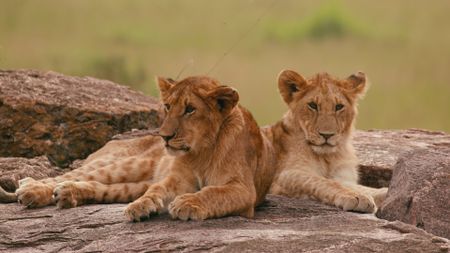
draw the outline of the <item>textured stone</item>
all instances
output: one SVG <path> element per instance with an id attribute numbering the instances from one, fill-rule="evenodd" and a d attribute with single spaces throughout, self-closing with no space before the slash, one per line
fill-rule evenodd
<path id="1" fill-rule="evenodd" d="M 58 210 L 54 207 L 32 210 L 23 209 L 15 204 L 3 205 L 0 220 L 0 251 L 13 252 L 28 252 L 32 251 L 57 252 L 150 252 L 170 251 L 259 252 L 429 252 L 447 252 L 450 245 L 447 239 L 434 236 L 413 226 L 397 222 L 390 222 L 378 219 L 371 215 L 346 212 L 313 201 L 294 199 L 277 196 L 269 196 L 267 202 L 257 210 L 255 220 L 238 217 L 229 217 L 208 220 L 200 222 L 171 220 L 168 215 L 154 216 L 150 220 L 139 223 L 126 222 L 123 213 L 125 205 L 93 205 L 63 210 Z"/>
<path id="2" fill-rule="evenodd" d="M 71 77 L 52 72 L 43 72 L 31 70 L 24 70 L 8 71 L 0 70 L 0 156 L 7 157 L 32 157 L 46 155 L 55 164 L 61 167 L 67 167 L 74 159 L 82 159 L 105 144 L 113 135 L 134 129 L 155 128 L 159 123 L 160 119 L 159 115 L 160 107 L 157 100 L 109 81 L 86 77 Z"/>
<path id="3" fill-rule="evenodd" d="M 424 229 L 432 233 L 443 237 L 450 238 L 450 146 L 446 149 L 441 147 L 438 150 L 431 148 L 413 151 L 401 157 L 394 168 L 394 173 L 388 193 L 387 198 L 377 213 L 378 217 L 389 220 L 399 220 L 416 226 Z"/>
<path id="4" fill-rule="evenodd" d="M 354 138 L 354 144 L 360 163 L 359 169 L 360 173 L 360 183 L 364 185 L 375 187 L 388 187 L 391 178 L 394 166 L 402 155 L 412 151 L 427 148 L 432 148 L 436 150 L 443 150 L 450 147 L 450 135 L 443 132 L 430 131 L 418 129 L 409 129 L 407 130 L 380 130 L 356 131 Z"/>

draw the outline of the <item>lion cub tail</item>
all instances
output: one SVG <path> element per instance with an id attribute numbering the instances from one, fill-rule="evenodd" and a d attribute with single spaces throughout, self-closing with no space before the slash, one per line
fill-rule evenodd
<path id="1" fill-rule="evenodd" d="M 15 202 L 17 201 L 17 197 L 15 193 L 11 193 L 6 191 L 0 186 L 0 203 L 10 203 Z"/>

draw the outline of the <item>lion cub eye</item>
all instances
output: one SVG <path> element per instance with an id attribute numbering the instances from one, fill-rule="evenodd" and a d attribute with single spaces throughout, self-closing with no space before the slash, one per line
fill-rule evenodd
<path id="1" fill-rule="evenodd" d="M 335 110 L 338 111 L 342 110 L 344 107 L 344 105 L 342 104 L 338 104 L 335 106 Z"/>
<path id="2" fill-rule="evenodd" d="M 187 115 L 189 115 L 195 112 L 195 110 L 196 110 L 193 106 L 189 105 L 187 106 L 186 106 L 184 114 Z"/>
<path id="3" fill-rule="evenodd" d="M 317 111 L 318 109 L 318 105 L 314 102 L 310 102 L 309 104 L 308 102 L 308 107 L 313 110 Z"/>
<path id="4" fill-rule="evenodd" d="M 168 104 L 164 104 L 165 110 L 168 111 L 170 110 L 170 105 Z"/>

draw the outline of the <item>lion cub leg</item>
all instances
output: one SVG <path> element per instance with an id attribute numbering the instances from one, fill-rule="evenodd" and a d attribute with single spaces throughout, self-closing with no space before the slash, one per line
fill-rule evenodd
<path id="1" fill-rule="evenodd" d="M 355 190 L 362 193 L 372 196 L 374 200 L 377 207 L 378 208 L 381 206 L 387 195 L 388 188 L 387 187 L 379 188 L 373 188 L 361 185 L 354 183 L 349 183 L 351 184 L 346 184 L 344 185 Z"/>
<path id="2" fill-rule="evenodd" d="M 53 195 L 55 187 L 59 184 L 65 182 L 69 185 L 76 181 L 91 182 L 95 181 L 104 184 L 113 184 L 142 181 L 144 182 L 149 181 L 153 177 L 154 169 L 157 163 L 156 160 L 158 158 L 136 159 L 135 157 L 113 162 L 99 161 L 78 168 L 58 177 L 43 179 L 38 181 L 31 178 L 26 178 L 19 181 L 19 187 L 16 191 L 17 200 L 21 204 L 31 208 L 37 207 L 41 207 L 54 204 Z M 76 184 L 84 189 L 90 188 L 80 182 Z M 64 204 L 64 206 L 71 207 L 76 206 L 75 201 L 70 204 Z M 59 203 L 58 206 L 63 205 Z M 87 185 L 93 185 L 91 183 Z"/>
<path id="3" fill-rule="evenodd" d="M 278 183 L 288 195 L 299 195 L 304 194 L 317 199 L 324 203 L 336 206 L 345 210 L 356 211 L 360 212 L 373 213 L 376 209 L 373 197 L 346 187 L 337 181 L 319 176 L 310 174 L 297 170 L 286 170 L 279 175 Z"/>
<path id="4" fill-rule="evenodd" d="M 16 191 L 15 194 L 19 203 L 29 208 L 33 208 L 46 206 L 54 203 L 52 197 L 53 189 L 57 183 L 54 181 L 48 181 L 44 182 L 35 180 L 29 177 L 19 180 L 19 187 Z"/>
<path id="5" fill-rule="evenodd" d="M 57 178 L 58 182 L 67 181 L 73 181 L 77 180 L 82 181 L 96 181 L 105 184 L 111 184 L 131 182 L 136 182 L 150 180 L 152 179 L 157 163 L 158 157 L 143 158 L 131 157 L 107 163 L 99 163 L 91 162 L 91 163 L 69 172 Z"/>
<path id="6" fill-rule="evenodd" d="M 148 218 L 151 214 L 163 212 L 168 203 L 169 203 L 177 196 L 182 194 L 194 192 L 196 191 L 195 182 L 189 181 L 188 178 L 181 175 L 170 174 L 162 180 L 151 185 L 148 189 L 140 198 L 129 204 L 125 210 L 125 215 L 132 221 L 139 221 L 142 219 Z"/>
<path id="7" fill-rule="evenodd" d="M 78 206 L 89 203 L 127 203 L 132 201 L 143 195 L 150 185 L 149 181 L 145 182 L 129 183 L 120 183 L 108 185 L 93 181 L 65 181 L 56 185 L 53 192 L 54 201 L 55 201 L 58 208 L 69 208 Z"/>
<path id="8" fill-rule="evenodd" d="M 236 214 L 249 218 L 253 218 L 254 214 L 254 206 L 256 199 L 256 193 L 254 188 L 250 190 L 242 184 L 236 183 L 231 183 L 220 186 L 207 186 L 198 192 L 185 194 L 177 197 L 169 204 L 169 212 L 173 218 L 177 218 L 183 220 L 202 220 L 215 217 L 222 217 L 227 215 Z"/>

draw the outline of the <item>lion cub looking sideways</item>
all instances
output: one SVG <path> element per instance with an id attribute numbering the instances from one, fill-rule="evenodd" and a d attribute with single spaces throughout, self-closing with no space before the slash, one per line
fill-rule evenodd
<path id="1" fill-rule="evenodd" d="M 269 142 L 262 134 L 256 122 L 247 110 L 238 105 L 238 93 L 232 88 L 220 85 L 215 81 L 206 77 L 191 77 L 175 83 L 165 79 L 159 79 L 159 84 L 162 101 L 165 105 L 167 115 L 161 127 L 159 132 L 165 142 L 166 150 L 170 155 L 164 155 L 161 159 L 155 173 L 155 181 L 143 195 L 128 206 L 125 211 L 130 219 L 139 221 L 141 217 L 146 217 L 151 213 L 160 212 L 167 206 L 172 217 L 184 220 L 190 219 L 197 220 L 228 215 L 240 215 L 246 217 L 254 217 L 254 207 L 262 202 L 271 185 L 274 174 L 274 166 L 273 151 Z"/>
<path id="2" fill-rule="evenodd" d="M 124 211 L 130 220 L 139 221 L 153 213 L 158 213 L 168 208 L 172 218 L 200 220 L 228 215 L 241 215 L 247 217 L 254 217 L 254 207 L 262 202 L 271 185 L 275 171 L 275 162 L 270 142 L 262 134 L 257 124 L 250 113 L 238 104 L 239 96 L 234 89 L 220 84 L 209 77 L 189 77 L 177 82 L 170 79 L 158 78 L 161 98 L 166 110 L 166 115 L 159 132 L 160 136 L 146 136 L 134 139 L 112 141 L 86 159 L 81 167 L 58 177 L 39 180 L 28 178 L 20 180 L 16 194 L 5 192 L 0 186 L 0 203 L 17 201 L 27 207 L 39 207 L 54 204 L 61 208 L 69 208 L 88 203 L 127 203 L 133 201 Z"/>
<path id="3" fill-rule="evenodd" d="M 356 184 L 358 179 L 357 167 L 358 161 L 351 142 L 354 120 L 357 113 L 357 102 L 366 90 L 366 76 L 360 72 L 342 80 L 334 78 L 326 73 L 317 74 L 310 79 L 306 79 L 291 69 L 280 72 L 278 83 L 280 93 L 289 108 L 283 119 L 272 126 L 261 129 L 271 141 L 275 149 L 278 173 L 272 186 L 270 193 L 285 195 L 293 197 L 308 197 L 348 210 L 372 213 L 384 199 L 387 188 L 375 189 Z"/>

